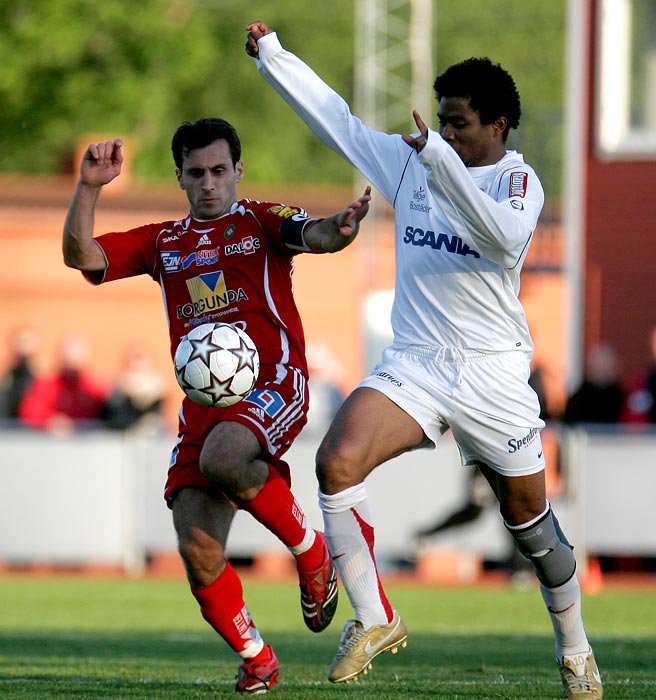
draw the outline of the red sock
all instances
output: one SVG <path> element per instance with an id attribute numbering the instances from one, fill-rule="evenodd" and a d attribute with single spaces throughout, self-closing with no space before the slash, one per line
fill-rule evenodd
<path id="1" fill-rule="evenodd" d="M 275 468 L 269 465 L 268 478 L 258 495 L 249 501 L 239 501 L 240 508 L 247 511 L 281 540 L 288 547 L 295 547 L 302 543 L 309 529 L 306 518 L 302 509 L 295 499 L 286 480 Z M 314 544 L 306 551 L 296 555 L 297 562 L 305 568 L 314 568 L 320 565 L 323 560 L 323 545 L 320 538 L 316 538 Z"/>
<path id="2" fill-rule="evenodd" d="M 238 653 L 242 652 L 252 645 L 261 643 L 261 637 L 253 622 L 249 611 L 243 599 L 243 589 L 240 580 L 232 566 L 228 563 L 223 573 L 211 585 L 204 587 L 191 587 L 192 593 L 199 603 L 202 615 L 207 622 L 219 633 L 232 649 Z"/>
<path id="3" fill-rule="evenodd" d="M 272 651 L 271 646 L 265 644 L 260 652 L 252 658 L 258 662 L 262 662 L 267 661 L 272 657 Z"/>

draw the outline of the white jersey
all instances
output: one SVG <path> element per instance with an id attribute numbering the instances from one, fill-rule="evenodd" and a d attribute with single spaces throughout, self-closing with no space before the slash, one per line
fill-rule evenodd
<path id="1" fill-rule="evenodd" d="M 510 151 L 495 165 L 467 168 L 438 132 L 430 130 L 426 145 L 419 155 L 397 134 L 391 135 L 370 129 L 351 113 L 348 104 L 295 55 L 283 49 L 274 32 L 259 39 L 258 69 L 323 142 L 353 164 L 392 205 L 395 212 L 396 281 L 392 320 L 395 346 L 451 347 L 486 352 L 517 350 L 532 353 L 533 345 L 522 306 L 518 298 L 520 271 L 544 201 L 544 192 L 535 173 L 518 152 Z"/>

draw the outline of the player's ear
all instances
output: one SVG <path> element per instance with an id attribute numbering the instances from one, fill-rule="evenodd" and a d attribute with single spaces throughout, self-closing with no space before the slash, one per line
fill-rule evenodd
<path id="1" fill-rule="evenodd" d="M 238 184 L 243 179 L 244 173 L 244 165 L 243 161 L 239 160 L 235 165 L 236 181 Z"/>
<path id="2" fill-rule="evenodd" d="M 178 183 L 181 189 L 184 190 L 185 188 L 184 184 L 182 180 L 182 173 L 180 169 L 176 167 L 175 172 Z"/>
<path id="3" fill-rule="evenodd" d="M 506 117 L 501 116 L 494 121 L 494 125 L 501 136 L 503 136 L 503 134 L 506 130 L 508 123 Z"/>

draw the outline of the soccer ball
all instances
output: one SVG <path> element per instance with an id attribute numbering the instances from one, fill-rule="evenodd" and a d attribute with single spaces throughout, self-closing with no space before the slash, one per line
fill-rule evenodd
<path id="1" fill-rule="evenodd" d="M 235 325 L 224 323 L 208 323 L 196 327 L 181 339 L 174 356 L 175 373 L 180 386 L 189 398 L 201 405 L 215 407 L 227 407 L 243 399 L 253 388 L 258 377 L 260 364 L 258 351 L 254 342 L 245 332 Z"/>

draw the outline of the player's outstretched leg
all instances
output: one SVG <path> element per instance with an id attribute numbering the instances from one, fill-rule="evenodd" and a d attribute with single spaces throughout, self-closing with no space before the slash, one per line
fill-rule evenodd
<path id="1" fill-rule="evenodd" d="M 364 676 L 372 666 L 371 661 L 382 652 L 389 651 L 396 653 L 399 647 L 407 647 L 407 633 L 406 626 L 395 609 L 392 621 L 386 625 L 378 625 L 365 629 L 359 620 L 349 620 L 344 627 L 341 637 L 338 651 L 329 670 L 328 678 L 332 683 L 348 682 L 356 679 L 361 672 Z"/>
<path id="2" fill-rule="evenodd" d="M 222 574 L 210 586 L 200 587 L 191 586 L 191 591 L 198 602 L 204 619 L 219 633 L 233 650 L 241 656 L 242 662 L 239 667 L 235 691 L 244 693 L 257 694 L 265 693 L 273 687 L 278 679 L 278 662 L 271 646 L 264 643 L 259 632 L 252 619 L 248 608 L 243 599 L 243 591 L 241 582 L 233 567 L 228 563 Z"/>
<path id="3" fill-rule="evenodd" d="M 347 590 L 356 618 L 347 622 L 342 633 L 337 654 L 330 668 L 328 677 L 331 682 L 347 682 L 368 671 L 374 658 L 384 651 L 396 652 L 398 648 L 407 646 L 407 630 L 397 611 L 393 609 L 388 600 L 379 577 L 374 554 L 375 537 L 364 484 L 359 484 L 336 494 L 328 495 L 320 492 L 319 499 L 331 552 L 342 583 Z"/>
<path id="4" fill-rule="evenodd" d="M 583 625 L 581 605 L 581 591 L 576 572 L 576 563 L 571 546 L 564 535 L 549 504 L 544 513 L 532 521 L 520 526 L 506 526 L 513 537 L 520 552 L 531 561 L 540 582 L 540 590 L 550 616 L 555 636 L 556 657 L 564 690 L 564 697 L 570 700 L 603 700 L 603 687 L 598 668 Z"/>

